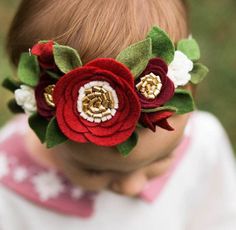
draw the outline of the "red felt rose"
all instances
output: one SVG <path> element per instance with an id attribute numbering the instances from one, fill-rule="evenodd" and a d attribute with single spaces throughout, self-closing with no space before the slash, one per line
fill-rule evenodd
<path id="1" fill-rule="evenodd" d="M 174 84 L 167 76 L 168 68 L 167 64 L 161 59 L 159 58 L 154 58 L 149 61 L 149 62 L 146 68 L 136 81 L 136 85 L 137 84 L 141 81 L 141 78 L 152 73 L 160 78 L 162 86 L 158 95 L 151 99 L 146 97 L 138 91 L 138 93 L 140 100 L 142 108 L 148 109 L 149 108 L 155 108 L 163 105 L 173 97 L 175 89 Z"/>
<path id="2" fill-rule="evenodd" d="M 33 46 L 31 51 L 33 55 L 37 56 L 38 58 L 39 63 L 41 68 L 46 69 L 55 69 L 56 67 L 56 66 L 53 55 L 53 47 L 54 43 L 53 41 L 49 41 L 45 43 L 39 43 Z"/>
<path id="3" fill-rule="evenodd" d="M 55 108 L 47 103 L 45 98 L 46 88 L 55 84 L 55 79 L 49 78 L 51 77 L 45 74 L 40 77 L 40 80 L 38 84 L 35 89 L 35 94 L 37 109 L 38 113 L 43 117 L 47 119 L 48 119 L 52 118 L 55 114 Z M 50 92 L 48 95 L 50 96 Z"/>
<path id="4" fill-rule="evenodd" d="M 140 119 L 140 123 L 145 127 L 151 129 L 154 133 L 156 130 L 156 126 L 158 126 L 162 128 L 167 130 L 172 131 L 174 130 L 169 124 L 167 120 L 167 118 L 171 117 L 174 113 L 175 112 L 169 111 L 159 111 L 161 112 L 147 113 L 142 113 Z"/>
<path id="5" fill-rule="evenodd" d="M 122 64 L 113 59 L 105 58 L 100 58 L 91 62 L 64 75 L 57 83 L 54 91 L 53 98 L 56 105 L 56 117 L 59 127 L 66 137 L 74 141 L 83 143 L 90 142 L 102 146 L 115 146 L 125 141 L 131 136 L 134 131 L 139 118 L 140 117 L 141 107 L 139 100 L 134 87 L 134 79 L 129 69 L 128 69 Z M 89 120 L 95 118 L 92 116 L 100 116 L 101 114 L 90 114 L 92 110 L 97 110 L 105 107 L 104 103 L 110 106 L 114 106 L 114 104 L 118 105 L 112 109 L 114 116 L 108 115 L 104 117 L 110 120 L 100 120 L 104 118 L 96 118 L 96 122 Z M 110 97 L 108 92 L 112 92 Z M 106 110 L 105 114 L 109 109 Z"/>

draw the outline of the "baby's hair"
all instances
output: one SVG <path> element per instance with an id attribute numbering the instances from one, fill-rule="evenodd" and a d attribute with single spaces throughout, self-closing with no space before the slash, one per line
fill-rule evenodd
<path id="1" fill-rule="evenodd" d="M 12 23 L 8 36 L 7 43 L 7 49 L 12 63 L 17 64 L 20 54 L 27 51 L 34 44 L 40 40 L 52 39 L 61 44 L 68 45 L 78 50 L 83 62 L 86 63 L 91 60 L 100 57 L 106 57 L 115 58 L 120 51 L 132 44 L 143 39 L 153 25 L 159 26 L 168 32 L 173 41 L 177 41 L 188 36 L 187 13 L 185 1 L 179 0 L 79 0 L 23 0 Z"/>

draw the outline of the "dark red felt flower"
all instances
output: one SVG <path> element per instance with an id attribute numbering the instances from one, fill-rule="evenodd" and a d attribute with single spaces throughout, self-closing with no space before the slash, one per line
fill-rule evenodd
<path id="1" fill-rule="evenodd" d="M 162 86 L 158 95 L 151 99 L 144 96 L 142 93 L 138 91 L 138 93 L 140 100 L 142 108 L 146 109 L 151 108 L 155 108 L 163 105 L 173 97 L 175 89 L 174 84 L 167 76 L 168 68 L 167 64 L 161 59 L 159 58 L 154 58 L 149 61 L 149 62 L 146 68 L 136 81 L 136 85 L 137 84 L 141 81 L 141 78 L 152 73 L 160 78 Z"/>
<path id="2" fill-rule="evenodd" d="M 106 146 L 115 146 L 125 141 L 131 136 L 134 131 L 140 115 L 141 107 L 138 96 L 135 91 L 134 83 L 134 79 L 129 69 L 122 64 L 113 59 L 105 58 L 99 58 L 87 64 L 68 73 L 60 78 L 56 85 L 53 96 L 56 107 L 56 118 L 60 129 L 68 138 L 74 141 L 84 143 L 91 142 L 97 145 Z M 112 107 L 112 115 L 104 115 Z M 95 116 L 102 116 L 106 117 L 96 118 L 98 121 L 93 120 Z M 94 114 L 98 109 L 100 114 Z M 105 108 L 106 111 L 101 110 Z M 93 114 L 91 111 L 95 111 Z"/>
<path id="3" fill-rule="evenodd" d="M 172 131 L 174 130 L 169 124 L 167 120 L 170 117 L 175 113 L 171 111 L 158 111 L 160 112 L 148 113 L 142 113 L 140 117 L 140 121 L 139 122 L 145 127 L 151 129 L 154 133 L 156 130 L 156 126 L 158 126 L 162 128 L 167 130 Z"/>
<path id="4" fill-rule="evenodd" d="M 172 81 L 167 77 L 168 68 L 167 64 L 163 60 L 159 58 L 152 58 L 149 62 L 146 68 L 136 81 L 136 86 L 138 95 L 140 99 L 142 109 L 151 109 L 156 108 L 162 106 L 174 96 L 175 87 Z M 142 112 L 141 116 L 139 121 L 143 126 L 148 128 L 155 132 L 157 126 L 161 127 L 168 130 L 174 130 L 168 123 L 166 119 L 173 115 L 173 112 L 169 111 L 161 111 L 157 112 L 148 113 Z"/>
<path id="5" fill-rule="evenodd" d="M 37 56 L 38 58 L 39 63 L 41 67 L 41 68 L 46 69 L 55 69 L 56 67 L 56 66 L 53 55 L 53 47 L 54 43 L 53 41 L 49 41 L 44 43 L 39 43 L 33 46 L 31 51 L 33 55 Z"/>
<path id="6" fill-rule="evenodd" d="M 45 74 L 40 77 L 40 80 L 38 84 L 35 89 L 35 95 L 37 108 L 37 112 L 43 117 L 47 119 L 48 119 L 52 118 L 55 114 L 55 109 L 53 105 L 53 101 L 49 99 L 52 98 L 52 92 L 50 92 L 50 88 L 53 89 L 55 84 L 55 79 L 49 78 L 51 77 Z M 49 101 L 50 103 L 46 102 Z M 49 89 L 49 93 L 48 91 Z"/>

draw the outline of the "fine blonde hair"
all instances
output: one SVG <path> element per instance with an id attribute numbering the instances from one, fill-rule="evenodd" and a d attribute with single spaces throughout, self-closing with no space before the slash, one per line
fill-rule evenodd
<path id="1" fill-rule="evenodd" d="M 175 42 L 182 38 L 186 38 L 188 34 L 187 15 L 185 1 L 177 0 L 82 0 L 23 0 L 20 5 L 10 28 L 7 40 L 7 49 L 11 62 L 17 65 L 20 53 L 25 52 L 40 40 L 52 39 L 61 44 L 65 44 L 77 49 L 82 59 L 83 63 L 87 62 L 98 57 L 106 57 L 115 58 L 119 52 L 131 44 L 144 39 L 150 28 L 154 25 L 159 26 L 168 32 L 173 41 Z"/>

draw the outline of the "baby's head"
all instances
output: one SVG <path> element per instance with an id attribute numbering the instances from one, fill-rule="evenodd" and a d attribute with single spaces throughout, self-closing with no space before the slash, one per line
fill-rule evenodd
<path id="1" fill-rule="evenodd" d="M 179 0 L 96 0 L 59 0 L 55 1 L 41 0 L 23 0 L 11 27 L 8 38 L 8 51 L 12 62 L 17 65 L 21 53 L 26 51 L 40 40 L 53 40 L 61 44 L 70 46 L 76 49 L 79 53 L 83 62 L 86 63 L 97 58 L 115 58 L 120 52 L 133 43 L 143 40 L 152 26 L 157 25 L 167 32 L 174 43 L 188 36 L 187 18 L 186 7 L 183 1 Z M 74 183 L 79 184 L 88 189 L 94 190 L 106 188 L 113 188 L 119 192 L 131 195 L 138 194 L 145 182 L 161 172 L 156 163 L 161 159 L 167 159 L 181 140 L 189 115 L 173 115 L 168 121 L 175 130 L 171 132 L 158 127 L 155 133 L 148 129 L 138 129 L 139 141 L 128 157 L 123 157 L 115 148 L 103 147 L 89 143 L 83 144 L 69 141 L 56 147 L 49 151 L 44 148 L 34 140 L 35 136 L 31 134 L 32 142 L 28 140 L 28 143 L 36 144 L 44 156 L 48 157 L 48 152 L 53 156 L 56 163 Z M 167 161 L 163 160 L 163 169 L 168 165 Z"/>

